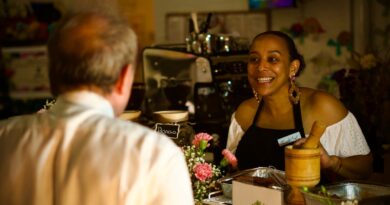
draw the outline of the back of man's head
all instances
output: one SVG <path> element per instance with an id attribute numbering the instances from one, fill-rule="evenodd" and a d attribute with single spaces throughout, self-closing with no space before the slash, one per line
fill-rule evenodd
<path id="1" fill-rule="evenodd" d="M 116 15 L 101 13 L 95 11 L 85 12 L 67 14 L 63 18 L 51 36 L 48 44 L 49 62 L 49 72 L 52 94 L 56 96 L 62 93 L 76 89 L 82 88 L 90 88 L 99 89 L 104 93 L 110 93 L 112 88 L 118 79 L 122 69 L 127 65 L 135 63 L 136 53 L 137 49 L 136 36 L 127 21 Z"/>

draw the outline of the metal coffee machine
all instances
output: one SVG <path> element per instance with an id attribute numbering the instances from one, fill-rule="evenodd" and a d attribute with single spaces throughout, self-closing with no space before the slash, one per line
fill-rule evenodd
<path id="1" fill-rule="evenodd" d="M 146 116 L 152 116 L 152 112 L 164 110 L 188 110 L 190 114 L 190 121 L 200 124 L 206 124 L 215 123 L 227 127 L 230 122 L 231 114 L 243 100 L 253 96 L 247 78 L 247 54 L 235 54 L 213 55 L 205 56 L 187 52 L 186 49 L 171 47 L 157 46 L 143 49 L 143 65 L 145 89 L 144 106 L 144 112 Z"/>

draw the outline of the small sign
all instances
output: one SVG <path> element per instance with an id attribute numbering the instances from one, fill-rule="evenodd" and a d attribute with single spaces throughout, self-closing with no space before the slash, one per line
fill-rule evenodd
<path id="1" fill-rule="evenodd" d="M 292 142 L 294 142 L 299 139 L 301 138 L 300 132 L 295 132 L 295 133 L 288 135 L 284 137 L 278 139 L 279 146 L 283 146 Z"/>
<path id="2" fill-rule="evenodd" d="M 178 124 L 172 124 L 156 123 L 155 126 L 155 131 L 156 131 L 160 133 L 164 134 L 170 137 L 170 138 L 177 139 L 179 135 L 180 125 Z"/>
<path id="3" fill-rule="evenodd" d="M 47 70 L 48 60 L 47 49 L 45 45 L 41 45 L 37 46 L 15 47 L 6 47 L 2 48 L 0 53 L 3 57 L 6 69 L 6 73 L 8 73 L 9 83 L 10 91 L 9 89 L 9 94 L 12 99 L 28 99 L 51 98 L 49 78 L 48 69 Z"/>

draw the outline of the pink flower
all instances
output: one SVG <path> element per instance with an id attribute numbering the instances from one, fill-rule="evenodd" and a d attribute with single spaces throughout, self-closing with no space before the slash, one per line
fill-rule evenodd
<path id="1" fill-rule="evenodd" d="M 194 166 L 193 170 L 195 174 L 195 177 L 201 181 L 203 181 L 207 180 L 207 179 L 212 177 L 213 173 L 212 172 L 212 168 L 210 164 L 206 163 L 199 163 Z"/>
<path id="2" fill-rule="evenodd" d="M 206 133 L 199 133 L 194 136 L 194 141 L 193 139 L 192 144 L 196 146 L 197 147 L 199 147 L 201 143 L 202 140 L 206 142 L 208 148 L 209 145 L 208 142 L 209 141 L 214 138 L 210 135 Z"/>
<path id="3" fill-rule="evenodd" d="M 228 149 L 224 149 L 222 152 L 222 154 L 229 164 L 231 164 L 231 165 L 234 169 L 237 165 L 237 159 L 234 154 L 229 151 Z"/>

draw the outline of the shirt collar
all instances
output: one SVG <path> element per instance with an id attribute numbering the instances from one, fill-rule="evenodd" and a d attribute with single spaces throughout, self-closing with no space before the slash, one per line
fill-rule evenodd
<path id="1" fill-rule="evenodd" d="M 115 117 L 114 111 L 112 106 L 109 101 L 102 96 L 96 93 L 89 91 L 71 91 L 73 92 L 68 92 L 63 94 L 58 97 L 55 104 L 53 105 L 52 110 L 54 112 L 61 112 L 61 110 L 65 110 L 67 107 L 72 106 L 82 107 L 86 109 L 91 109 L 96 110 L 96 112 L 100 113 L 106 116 L 113 117 Z"/>

